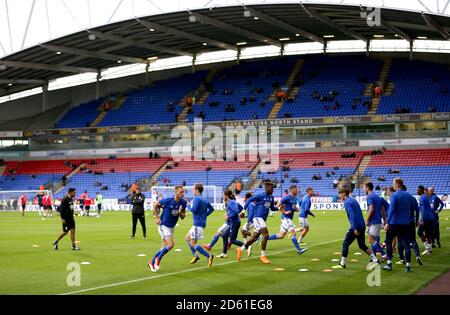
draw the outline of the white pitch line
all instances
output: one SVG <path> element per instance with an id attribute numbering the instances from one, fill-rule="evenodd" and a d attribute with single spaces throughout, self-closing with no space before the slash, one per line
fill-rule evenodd
<path id="1" fill-rule="evenodd" d="M 87 292 L 101 289 L 119 286 L 138 282 L 170 276 L 175 275 L 186 273 L 190 272 L 209 268 L 206 266 L 202 266 L 204 267 L 195 268 L 187 270 L 169 273 L 158 275 L 152 276 L 126 281 L 109 284 L 96 287 L 90 288 L 69 292 L 58 294 L 59 295 L 69 295 Z M 336 239 L 329 241 L 323 242 L 312 245 L 308 247 L 313 247 L 327 244 L 339 241 L 342 241 L 342 239 Z M 237 259 L 232 261 L 226 262 L 212 265 L 215 266 L 221 266 L 236 263 L 238 263 Z M 270 254 L 271 256 L 295 250 L 293 249 L 289 249 Z M 244 260 L 242 262 L 253 259 L 259 258 L 259 256 L 255 256 Z"/>

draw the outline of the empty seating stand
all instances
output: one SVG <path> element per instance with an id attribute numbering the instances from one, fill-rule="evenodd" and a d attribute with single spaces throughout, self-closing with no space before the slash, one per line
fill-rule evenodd
<path id="1" fill-rule="evenodd" d="M 76 165 L 85 164 L 86 170 L 80 171 L 72 176 L 68 181 L 68 183 L 61 191 L 56 194 L 56 197 L 62 197 L 67 191 L 69 187 L 75 187 L 79 193 L 87 190 L 92 197 L 97 192 L 101 192 L 105 198 L 121 198 L 127 195 L 127 192 L 121 187 L 122 183 L 130 185 L 142 178 L 148 178 L 166 162 L 169 158 L 148 159 L 150 158 L 116 158 L 118 159 L 70 160 L 66 161 Z M 72 168 L 64 164 L 65 160 L 50 160 L 52 161 L 23 161 L 25 162 L 11 161 L 7 162 L 7 167 L 0 179 L 0 190 L 34 190 L 39 189 L 39 186 L 50 182 L 59 182 L 62 178 L 62 176 L 72 171 Z M 9 170 L 15 170 L 14 174 L 10 174 Z M 107 185 L 108 190 L 100 190 Z M 95 186 L 96 181 L 102 185 Z M 34 174 L 36 178 L 30 177 Z M 93 160 L 95 164 L 90 164 Z M 87 170 L 93 171 L 88 173 Z"/>
<path id="2" fill-rule="evenodd" d="M 439 64 L 421 61 L 413 61 L 406 59 L 393 59 L 389 78 L 394 84 L 393 96 L 382 96 L 377 110 L 377 114 L 391 114 L 396 112 L 396 109 L 404 108 L 408 109 L 412 113 L 424 113 L 428 112 L 430 107 L 434 108 L 438 112 L 446 112 L 450 111 L 450 73 L 449 68 L 443 65 Z"/>
<path id="3" fill-rule="evenodd" d="M 382 63 L 378 60 L 370 59 L 364 56 L 320 56 L 310 56 L 305 59 L 301 77 L 304 83 L 300 88 L 299 92 L 293 103 L 285 102 L 278 114 L 278 118 L 283 118 L 287 114 L 297 117 L 347 116 L 348 115 L 362 115 L 367 114 L 367 106 L 363 106 L 364 102 L 371 99 L 362 95 L 368 82 L 373 82 L 378 78 Z M 316 90 L 320 96 L 327 96 L 333 90 L 339 93 L 331 101 L 322 101 L 319 99 L 313 99 L 312 94 Z M 352 109 L 353 98 L 359 98 L 360 100 L 356 105 L 355 109 Z M 337 100 L 340 108 L 332 109 Z M 325 111 L 325 106 L 330 107 Z"/>

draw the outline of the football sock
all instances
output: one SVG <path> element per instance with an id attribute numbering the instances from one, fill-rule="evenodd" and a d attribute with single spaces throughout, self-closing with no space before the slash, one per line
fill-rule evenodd
<path id="1" fill-rule="evenodd" d="M 212 240 L 210 244 L 210 248 L 212 249 L 214 245 L 215 245 L 218 240 L 220 236 L 219 235 L 215 235 Z"/>
<path id="2" fill-rule="evenodd" d="M 166 253 L 170 251 L 169 247 L 166 245 L 161 251 L 158 257 L 159 259 L 160 261 Z"/>
<path id="3" fill-rule="evenodd" d="M 190 241 L 187 241 L 187 243 L 190 249 L 193 256 L 195 256 L 196 252 L 194 248 L 192 246 Z"/>
<path id="4" fill-rule="evenodd" d="M 209 253 L 201 246 L 198 243 L 195 247 L 196 252 L 197 251 L 203 255 L 208 258 L 210 257 Z"/>
<path id="5" fill-rule="evenodd" d="M 291 240 L 293 244 L 297 250 L 298 251 L 299 251 L 300 253 L 301 249 L 297 240 L 295 236 L 295 235 L 291 237 Z"/>

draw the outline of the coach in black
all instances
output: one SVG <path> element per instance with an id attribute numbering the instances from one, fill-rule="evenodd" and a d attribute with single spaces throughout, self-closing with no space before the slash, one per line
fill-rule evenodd
<path id="1" fill-rule="evenodd" d="M 134 239 L 136 230 L 137 220 L 139 219 L 140 222 L 142 227 L 143 233 L 144 238 L 146 238 L 146 231 L 145 218 L 144 207 L 145 197 L 142 193 L 140 188 L 137 188 L 135 194 L 134 192 L 131 198 L 132 210 L 132 232 L 131 239 Z"/>
<path id="2" fill-rule="evenodd" d="M 72 250 L 79 250 L 79 247 L 75 243 L 75 231 L 74 208 L 74 203 L 73 199 L 75 196 L 76 192 L 75 188 L 69 188 L 68 192 L 65 198 L 61 202 L 60 209 L 60 213 L 62 224 L 62 232 L 54 242 L 53 247 L 56 251 L 58 248 L 58 243 L 63 237 L 67 235 L 70 230 L 70 236 L 72 244 Z"/>

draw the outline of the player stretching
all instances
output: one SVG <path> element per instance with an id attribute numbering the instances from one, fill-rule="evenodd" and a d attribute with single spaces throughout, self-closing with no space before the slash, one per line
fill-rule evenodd
<path id="1" fill-rule="evenodd" d="M 429 187 L 430 201 L 430 206 L 433 212 L 435 217 L 434 224 L 433 239 L 433 243 L 432 247 L 436 247 L 435 246 L 436 243 L 438 248 L 442 247 L 441 246 L 440 239 L 439 214 L 441 212 L 445 205 L 441 199 L 434 193 L 434 187 L 432 186 L 433 187 Z"/>
<path id="2" fill-rule="evenodd" d="M 278 211 L 274 204 L 274 198 L 272 195 L 274 188 L 274 184 L 271 182 L 265 182 L 265 193 L 255 195 L 247 200 L 243 208 L 248 210 L 249 204 L 255 202 L 255 211 L 253 221 L 255 229 L 250 239 L 241 247 L 236 248 L 237 256 L 237 260 L 240 261 L 242 254 L 243 250 L 248 249 L 250 245 L 256 241 L 260 235 L 262 235 L 261 248 L 261 252 L 260 261 L 265 264 L 270 264 L 270 262 L 266 255 L 266 247 L 269 236 L 269 233 L 266 224 L 267 217 L 270 209 L 271 211 Z"/>
<path id="3" fill-rule="evenodd" d="M 204 229 L 206 226 L 207 217 L 214 211 L 213 207 L 207 199 L 202 196 L 203 189 L 204 189 L 202 184 L 198 183 L 194 185 L 193 191 L 195 196 L 193 200 L 192 208 L 187 209 L 192 212 L 193 216 L 193 225 L 186 236 L 186 241 L 192 253 L 193 257 L 190 263 L 192 264 L 197 262 L 201 258 L 195 253 L 198 252 L 208 258 L 208 267 L 212 266 L 214 255 L 208 253 L 201 245 L 197 244 L 198 240 L 203 239 L 204 233 Z"/>
<path id="4" fill-rule="evenodd" d="M 63 230 L 56 240 L 53 242 L 53 247 L 56 251 L 58 248 L 58 243 L 63 237 L 67 235 L 70 230 L 70 235 L 72 246 L 72 250 L 79 250 L 78 246 L 75 243 L 75 222 L 73 214 L 74 214 L 74 203 L 73 199 L 76 193 L 75 188 L 69 188 L 68 192 L 66 196 L 62 201 L 60 206 L 61 212 L 60 212 Z"/>
<path id="5" fill-rule="evenodd" d="M 298 190 L 297 186 L 294 185 L 289 188 L 290 194 L 286 196 L 281 199 L 277 206 L 282 213 L 281 220 L 280 232 L 278 234 L 274 234 L 269 237 L 269 240 L 283 239 L 288 232 L 294 245 L 299 255 L 308 249 L 301 249 L 298 242 L 296 237 L 295 226 L 292 221 L 294 214 L 294 212 L 298 210 L 297 203 L 297 198 Z"/>
<path id="6" fill-rule="evenodd" d="M 296 232 L 301 230 L 301 234 L 297 242 L 301 245 L 303 237 L 305 237 L 308 232 L 310 227 L 308 219 L 307 220 L 308 215 L 315 217 L 315 215 L 310 211 L 311 205 L 311 198 L 314 194 L 313 189 L 314 188 L 308 187 L 305 195 L 302 199 L 301 202 L 299 215 L 298 220 L 299 218 L 299 229 L 296 229 Z"/>
<path id="7" fill-rule="evenodd" d="M 153 258 L 148 264 L 152 272 L 157 272 L 160 268 L 160 263 L 164 255 L 168 253 L 174 246 L 173 236 L 175 227 L 179 218 L 184 219 L 186 214 L 185 209 L 186 211 L 187 202 L 183 199 L 185 192 L 182 186 L 175 186 L 174 191 L 174 196 L 161 199 L 155 203 L 153 210 L 155 217 L 155 222 L 158 227 L 158 231 L 162 240 L 161 248 L 157 251 Z M 164 209 L 161 215 L 160 217 L 160 209 Z"/>
<path id="8" fill-rule="evenodd" d="M 26 206 L 27 198 L 25 194 L 22 194 L 19 199 L 19 203 L 21 207 L 22 216 L 24 216 L 24 214 Z"/>
<path id="9" fill-rule="evenodd" d="M 384 223 L 386 220 L 386 214 L 385 209 L 383 206 L 383 199 L 375 194 L 373 190 L 373 183 L 369 182 L 365 184 L 365 192 L 367 196 L 367 200 L 368 212 L 366 220 L 366 225 L 368 228 L 368 240 L 371 245 L 372 253 L 380 252 L 380 253 L 384 262 L 387 258 L 387 257 L 379 242 L 380 236 L 380 232 L 382 224 L 382 218 Z"/>
<path id="10" fill-rule="evenodd" d="M 339 196 L 344 202 L 344 207 L 349 221 L 351 226 L 347 233 L 343 243 L 342 254 L 341 261 L 337 267 L 346 268 L 346 262 L 349 250 L 349 247 L 353 242 L 356 238 L 359 248 L 368 254 L 371 258 L 372 263 L 373 262 L 377 264 L 378 260 L 371 250 L 365 243 L 365 222 L 362 213 L 361 209 L 357 201 L 353 198 L 349 196 L 350 192 L 347 188 L 342 188 L 339 192 Z"/>
<path id="11" fill-rule="evenodd" d="M 392 180 L 395 192 L 391 194 L 388 214 L 385 226 L 386 236 L 387 264 L 382 268 L 385 270 L 392 270 L 393 245 L 392 247 L 394 238 L 398 237 L 398 243 L 402 242 L 405 252 L 406 268 L 406 272 L 411 272 L 410 265 L 411 255 L 409 235 L 410 231 L 409 227 L 410 221 L 411 211 L 414 207 L 411 196 L 410 194 L 403 190 L 403 180 L 399 178 Z"/>
<path id="12" fill-rule="evenodd" d="M 225 189 L 223 195 L 223 199 L 226 206 L 226 213 L 224 216 L 226 222 L 220 227 L 215 235 L 212 240 L 210 244 L 203 245 L 204 248 L 210 251 L 214 246 L 220 237 L 224 238 L 223 239 L 223 249 L 222 254 L 217 257 L 221 258 L 225 258 L 227 256 L 227 252 L 229 244 L 234 244 L 241 247 L 244 243 L 236 239 L 241 223 L 239 216 L 239 213 L 244 209 L 235 201 L 235 197 L 233 193 L 230 189 Z"/>

